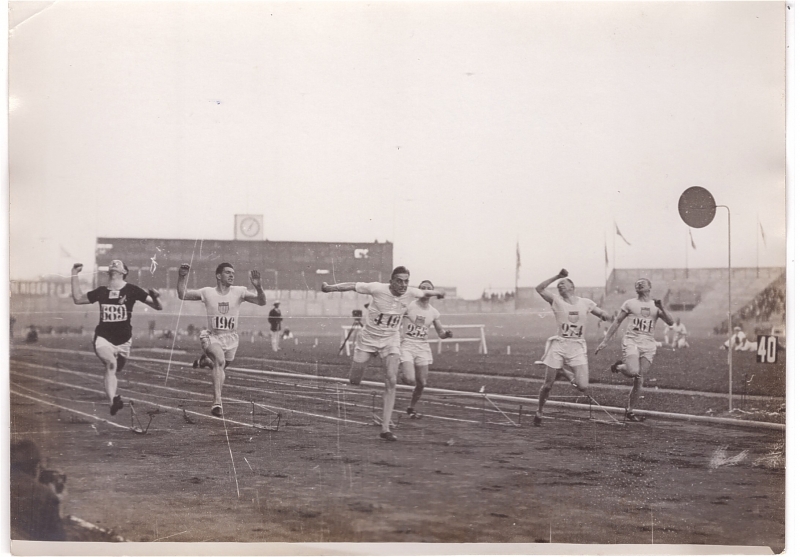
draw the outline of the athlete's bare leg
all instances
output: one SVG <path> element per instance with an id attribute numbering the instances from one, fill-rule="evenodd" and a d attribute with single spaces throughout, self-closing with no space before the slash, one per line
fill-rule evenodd
<path id="1" fill-rule="evenodd" d="M 412 396 L 410 404 L 410 408 L 413 409 L 422 396 L 423 391 L 427 384 L 428 370 L 428 365 L 417 365 L 415 368 L 415 380 L 416 384 Z"/>
<path id="2" fill-rule="evenodd" d="M 539 392 L 538 408 L 536 415 L 539 419 L 542 417 L 544 405 L 549 397 L 552 388 L 559 374 L 560 370 L 547 366 L 546 369 L 545 380 Z"/>
<path id="3" fill-rule="evenodd" d="M 627 355 L 624 363 L 616 366 L 616 369 L 626 377 L 635 378 L 640 375 L 640 359 L 638 354 Z M 645 360 L 643 357 L 641 360 Z"/>
<path id="4" fill-rule="evenodd" d="M 356 354 L 354 351 L 354 357 L 351 363 L 349 378 L 350 384 L 358 386 L 361 383 L 369 361 L 369 353 L 366 357 L 366 361 L 356 361 Z"/>
<path id="5" fill-rule="evenodd" d="M 113 404 L 113 400 L 116 395 L 118 381 L 116 376 L 117 366 L 117 360 L 113 349 L 108 346 L 98 346 L 95 349 L 97 355 L 105 366 L 104 385 L 110 404 Z"/>
<path id="6" fill-rule="evenodd" d="M 639 360 L 639 374 L 634 378 L 634 382 L 629 397 L 629 401 L 627 411 L 629 412 L 633 410 L 637 404 L 640 398 L 640 395 L 643 383 L 643 375 L 647 373 L 651 367 L 651 363 L 646 357 L 641 357 Z"/>
<path id="7" fill-rule="evenodd" d="M 226 362 L 224 352 L 221 346 L 217 344 L 210 344 L 205 350 L 206 357 L 212 362 L 213 366 L 211 370 L 214 395 L 212 406 L 222 406 L 222 389 L 225 379 L 225 370 Z"/>
<path id="8" fill-rule="evenodd" d="M 390 425 L 395 402 L 396 394 L 397 377 L 399 365 L 399 355 L 395 354 L 391 354 L 384 359 L 385 377 L 385 381 L 382 428 L 382 433 L 390 432 Z"/>
<path id="9" fill-rule="evenodd" d="M 415 367 L 413 361 L 401 361 L 400 366 L 398 380 L 401 383 L 407 385 L 415 385 Z"/>

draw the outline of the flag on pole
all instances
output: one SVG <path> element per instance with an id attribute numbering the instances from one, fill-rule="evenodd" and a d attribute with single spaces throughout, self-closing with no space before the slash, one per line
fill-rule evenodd
<path id="1" fill-rule="evenodd" d="M 759 220 L 759 227 L 761 235 L 763 241 L 765 246 L 766 246 L 766 240 L 765 233 L 763 227 Z"/>
<path id="2" fill-rule="evenodd" d="M 620 236 L 625 243 L 630 246 L 631 246 L 630 242 L 627 241 L 627 240 L 622 234 L 616 222 L 614 222 L 615 227 L 616 231 L 616 234 Z"/>
<path id="3" fill-rule="evenodd" d="M 520 252 L 519 243 L 517 240 L 516 249 L 516 277 L 517 281 L 519 280 L 519 276 L 521 265 L 521 259 Z"/>
<path id="4" fill-rule="evenodd" d="M 689 229 L 689 236 L 691 244 L 691 247 L 696 250 L 696 246 L 692 236 L 691 229 Z"/>

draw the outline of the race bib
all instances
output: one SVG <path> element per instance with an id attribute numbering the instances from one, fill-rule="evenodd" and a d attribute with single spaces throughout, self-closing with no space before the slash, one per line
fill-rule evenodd
<path id="1" fill-rule="evenodd" d="M 567 323 L 562 323 L 560 327 L 561 331 L 561 337 L 568 338 L 582 338 L 583 329 L 583 325 L 578 325 Z"/>
<path id="2" fill-rule="evenodd" d="M 235 329 L 236 325 L 236 318 L 218 315 L 213 318 L 212 323 L 213 329 L 218 330 L 231 330 Z"/>
<path id="3" fill-rule="evenodd" d="M 380 313 L 374 318 L 373 323 L 375 326 L 390 329 L 397 329 L 399 325 L 402 318 L 402 314 L 386 314 Z"/>
<path id="4" fill-rule="evenodd" d="M 647 333 L 651 333 L 653 329 L 654 323 L 652 319 L 641 317 L 633 318 L 632 325 L 632 331 L 636 332 Z"/>
<path id="5" fill-rule="evenodd" d="M 125 305 L 109 304 L 101 304 L 102 311 L 101 318 L 101 322 L 122 322 L 127 320 L 127 308 Z"/>
<path id="6" fill-rule="evenodd" d="M 410 322 L 407 327 L 406 334 L 407 337 L 417 339 L 423 339 L 427 337 L 428 331 L 428 327 L 423 325 L 417 325 Z"/>

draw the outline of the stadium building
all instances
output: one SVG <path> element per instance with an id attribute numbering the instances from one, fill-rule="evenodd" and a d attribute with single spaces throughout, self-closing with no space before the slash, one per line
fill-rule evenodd
<path id="1" fill-rule="evenodd" d="M 215 270 L 218 263 L 230 262 L 242 277 L 238 284 L 250 284 L 243 276 L 252 269 L 261 271 L 264 290 L 285 291 L 319 290 L 322 282 L 363 281 L 388 281 L 393 267 L 393 243 L 358 243 L 290 242 L 223 240 L 142 239 L 102 237 L 97 239 L 96 260 L 97 277 L 101 284 L 106 277 L 104 273 L 110 260 L 121 259 L 129 268 L 128 280 L 145 288 L 172 290 L 176 287 L 179 266 L 184 263 L 192 263 L 188 287 L 196 288 L 215 284 Z"/>

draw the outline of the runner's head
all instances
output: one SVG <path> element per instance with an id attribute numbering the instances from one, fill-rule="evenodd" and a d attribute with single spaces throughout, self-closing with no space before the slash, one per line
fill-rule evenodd
<path id="1" fill-rule="evenodd" d="M 559 293 L 562 297 L 565 297 L 573 293 L 574 293 L 575 288 L 574 284 L 572 280 L 568 278 L 564 278 L 559 281 L 557 285 L 557 289 Z"/>
<path id="2" fill-rule="evenodd" d="M 124 280 L 128 274 L 128 269 L 126 265 L 120 260 L 112 260 L 108 267 L 108 273 L 110 278 L 113 278 L 114 274 L 120 275 Z"/>
<path id="3" fill-rule="evenodd" d="M 639 278 L 635 283 L 635 291 L 639 294 L 646 294 L 650 293 L 651 289 L 651 283 L 649 279 L 643 278 Z"/>
<path id="4" fill-rule="evenodd" d="M 398 266 L 392 271 L 390 283 L 390 290 L 394 296 L 400 296 L 406 292 L 409 284 L 410 272 L 405 266 Z"/>
<path id="5" fill-rule="evenodd" d="M 232 285 L 234 281 L 235 277 L 235 272 L 232 264 L 225 262 L 218 264 L 215 272 L 218 283 Z"/>
<path id="6" fill-rule="evenodd" d="M 432 290 L 435 288 L 434 287 L 433 283 L 429 280 L 424 280 L 419 284 L 419 288 L 423 290 Z"/>

